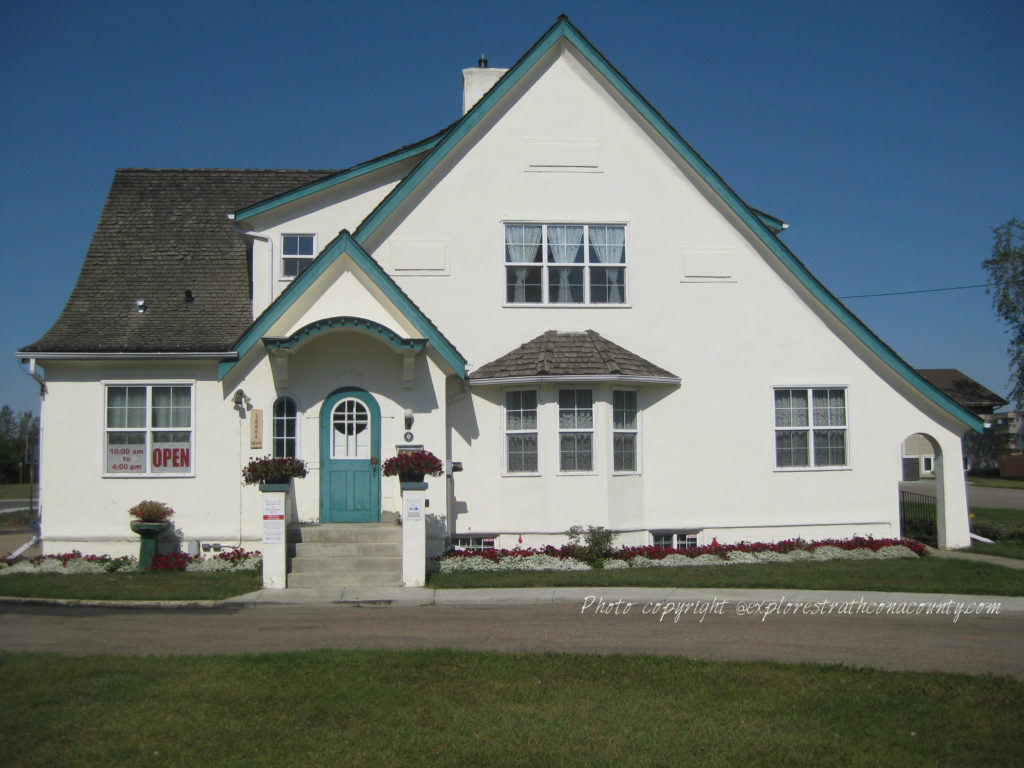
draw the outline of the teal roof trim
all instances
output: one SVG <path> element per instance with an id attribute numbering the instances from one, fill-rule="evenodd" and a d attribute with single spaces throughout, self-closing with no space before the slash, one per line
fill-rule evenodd
<path id="1" fill-rule="evenodd" d="M 775 235 L 773 222 L 782 225 L 781 221 L 769 216 L 769 223 L 742 200 L 675 129 L 583 35 L 564 14 L 495 85 L 440 140 L 413 171 L 381 202 L 359 226 L 353 236 L 360 242 L 365 242 L 487 114 L 554 46 L 564 39 L 578 51 L 662 137 L 765 245 L 815 298 L 877 356 L 926 398 L 964 424 L 979 432 L 983 432 L 983 422 L 922 378 L 823 286 Z"/>
<path id="2" fill-rule="evenodd" d="M 313 284 L 342 253 L 347 253 L 353 261 L 412 324 L 456 373 L 464 380 L 466 360 L 380 266 L 355 240 L 348 231 L 343 230 L 304 271 L 300 273 L 257 319 L 235 344 L 234 349 L 238 354 L 238 360 L 220 362 L 218 380 L 223 380 L 239 361 L 268 334 L 271 328 L 283 315 Z"/>
<path id="3" fill-rule="evenodd" d="M 779 234 L 786 229 L 788 225 L 780 219 L 757 209 L 751 208 L 754 213 L 761 221 L 767 227 L 775 234 Z"/>
<path id="4" fill-rule="evenodd" d="M 313 321 L 286 338 L 262 338 L 264 346 L 271 350 L 288 350 L 293 349 L 307 339 L 324 331 L 342 328 L 350 328 L 368 331 L 378 336 L 395 348 L 397 352 L 421 351 L 428 342 L 424 338 L 404 338 L 380 323 L 364 318 L 349 316 L 340 316 Z"/>
<path id="5" fill-rule="evenodd" d="M 235 220 L 242 221 L 353 179 L 395 164 L 429 151 L 434 148 L 441 138 L 441 133 L 396 151 L 348 168 L 325 178 L 247 207 L 234 213 Z"/>

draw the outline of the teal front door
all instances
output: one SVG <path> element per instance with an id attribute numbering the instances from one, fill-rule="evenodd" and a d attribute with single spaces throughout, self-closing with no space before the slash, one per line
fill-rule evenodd
<path id="1" fill-rule="evenodd" d="M 325 400 L 320 413 L 320 522 L 378 522 L 380 518 L 380 413 L 378 402 L 363 389 L 347 387 L 335 392 Z"/>

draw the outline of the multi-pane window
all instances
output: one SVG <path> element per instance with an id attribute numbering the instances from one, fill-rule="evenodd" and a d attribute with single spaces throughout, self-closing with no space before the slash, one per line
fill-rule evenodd
<path id="1" fill-rule="evenodd" d="M 507 224 L 505 228 L 506 303 L 514 304 L 626 304 L 625 226 L 619 225 L 544 224 Z"/>
<path id="2" fill-rule="evenodd" d="M 332 426 L 331 455 L 332 459 L 369 459 L 371 450 L 371 422 L 369 410 L 364 402 L 355 398 L 346 398 L 336 405 L 332 414 Z"/>
<path id="3" fill-rule="evenodd" d="M 847 465 L 847 435 L 846 390 L 839 388 L 806 389 L 787 388 L 774 390 L 776 461 L 777 468 L 818 467 L 839 467 Z"/>
<path id="4" fill-rule="evenodd" d="M 538 441 L 537 394 L 536 390 L 519 390 L 504 392 L 505 409 L 504 418 L 505 438 L 506 468 L 507 473 L 536 473 L 538 469 Z"/>
<path id="5" fill-rule="evenodd" d="M 281 397 L 274 403 L 272 432 L 273 436 L 273 457 L 278 458 L 295 458 L 297 454 L 297 412 L 294 400 L 288 397 Z"/>
<path id="6" fill-rule="evenodd" d="M 593 470 L 593 443 L 594 429 L 593 406 L 593 391 L 588 389 L 559 389 L 559 471 L 564 472 L 589 472 Z"/>
<path id="7" fill-rule="evenodd" d="M 653 546 L 670 549 L 685 549 L 697 547 L 697 534 L 690 532 L 666 532 L 652 534 L 653 538 Z"/>
<path id="8" fill-rule="evenodd" d="M 283 236 L 282 249 L 282 276 L 286 278 L 294 278 L 304 270 L 312 262 L 315 255 L 314 250 L 314 235 L 298 234 L 287 234 Z"/>
<path id="9" fill-rule="evenodd" d="M 475 550 L 479 551 L 488 550 L 493 550 L 495 547 L 495 537 L 453 537 L 451 540 L 451 545 L 453 549 L 464 550 Z"/>
<path id="10" fill-rule="evenodd" d="M 637 396 L 637 391 L 612 390 L 612 427 L 613 471 L 626 473 L 638 471 L 638 452 L 639 426 Z"/>
<path id="11" fill-rule="evenodd" d="M 105 426 L 106 456 L 105 469 L 107 474 L 128 474 L 135 475 L 166 474 L 189 475 L 193 473 L 192 455 L 192 385 L 107 385 L 105 393 L 106 403 Z"/>

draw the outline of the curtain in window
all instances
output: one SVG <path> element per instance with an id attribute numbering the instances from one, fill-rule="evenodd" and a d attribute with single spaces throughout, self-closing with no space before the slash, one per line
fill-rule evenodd
<path id="1" fill-rule="evenodd" d="M 569 264 L 578 263 L 581 259 L 581 251 L 583 240 L 583 226 L 548 226 L 548 244 L 551 261 L 557 264 Z M 557 286 L 554 301 L 559 302 L 573 302 L 571 278 L 573 269 L 569 267 L 559 267 L 554 270 L 557 280 Z"/>
<path id="2" fill-rule="evenodd" d="M 624 227 L 591 226 L 589 230 L 592 253 L 597 262 L 603 264 L 624 264 Z M 622 269 L 605 269 L 605 273 L 608 286 L 608 293 L 607 302 L 612 303 L 622 303 Z"/>
<path id="3" fill-rule="evenodd" d="M 521 264 L 530 264 L 539 261 L 538 256 L 542 240 L 542 230 L 540 226 L 506 226 L 507 258 L 510 263 Z M 511 268 L 514 280 L 514 287 L 513 302 L 518 303 L 526 302 L 526 285 L 529 267 L 524 266 Z"/>

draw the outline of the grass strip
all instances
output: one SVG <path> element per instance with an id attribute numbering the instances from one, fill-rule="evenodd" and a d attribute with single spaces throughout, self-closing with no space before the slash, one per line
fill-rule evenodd
<path id="1" fill-rule="evenodd" d="M 1008 541 L 1004 542 L 996 542 L 992 544 L 980 543 L 975 543 L 967 550 L 972 553 L 990 555 L 1010 558 L 1015 559 L 1024 559 L 1024 542 L 1014 541 Z"/>
<path id="2" fill-rule="evenodd" d="M 38 486 L 33 486 L 26 483 L 22 484 L 0 484 L 0 500 L 28 499 L 30 495 L 30 488 L 33 495 L 38 499 Z"/>
<path id="3" fill-rule="evenodd" d="M 261 589 L 261 573 L 257 571 L 228 571 L 209 573 L 193 573 L 176 571 L 90 574 L 22 574 L 0 575 L 0 595 L 22 597 L 101 600 L 219 600 Z"/>
<path id="4" fill-rule="evenodd" d="M 975 476 L 973 475 L 966 478 L 967 484 L 979 487 L 996 488 L 1004 488 L 1024 490 L 1024 478 L 1003 478 L 997 477 Z"/>
<path id="5" fill-rule="evenodd" d="M 824 562 L 800 562 L 741 565 L 635 568 L 619 570 L 561 571 L 512 571 L 461 573 L 432 573 L 427 586 L 441 588 L 489 588 L 569 586 L 711 588 L 769 588 L 790 589 L 975 594 L 1013 596 L 1024 595 L 1024 572 L 992 564 L 928 556 L 916 559 L 894 560 L 840 560 Z"/>
<path id="6" fill-rule="evenodd" d="M 755 662 L 708 662 L 672 657 L 486 653 L 442 650 L 401 652 L 325 651 L 265 655 L 145 657 L 109 656 L 75 658 L 46 654 L 0 654 L 0 675 L 7 691 L 0 701 L 7 759 L 12 765 L 313 766 L 595 766 L 878 765 L 970 764 L 975 766 L 1016 764 L 1024 744 L 1024 684 L 1008 678 Z"/>

